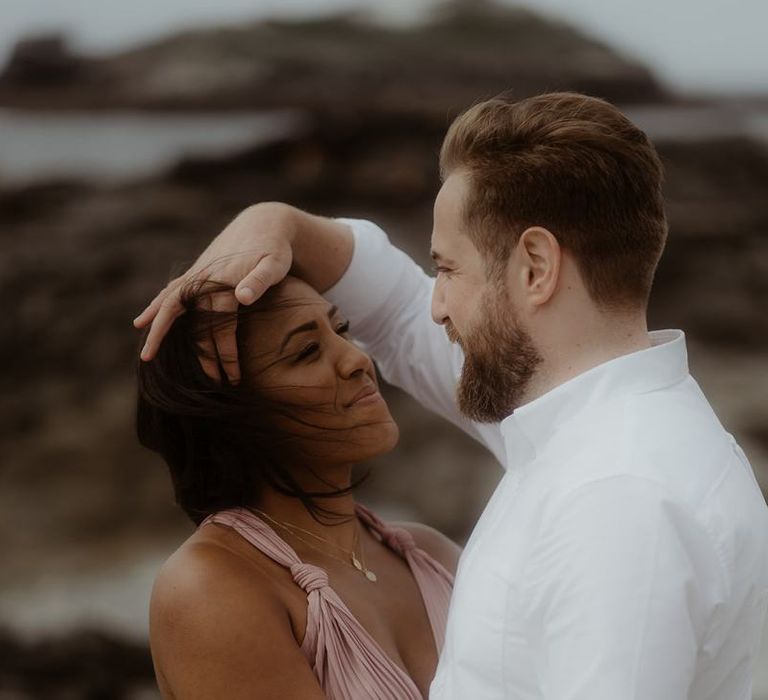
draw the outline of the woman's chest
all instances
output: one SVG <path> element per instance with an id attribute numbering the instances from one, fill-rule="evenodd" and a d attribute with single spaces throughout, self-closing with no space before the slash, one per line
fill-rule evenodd
<path id="1" fill-rule="evenodd" d="M 381 542 L 367 539 L 365 565 L 376 574 L 376 581 L 371 581 L 349 564 L 325 561 L 309 552 L 301 554 L 305 563 L 317 566 L 327 572 L 330 591 L 321 593 L 338 598 L 357 623 L 352 634 L 345 631 L 343 645 L 351 645 L 350 654 L 355 657 L 355 646 L 360 646 L 359 655 L 366 655 L 371 648 L 385 666 L 398 668 L 410 678 L 423 697 L 427 697 L 429 688 L 437 666 L 438 654 L 431 625 L 422 593 L 407 562 Z M 308 605 L 307 592 L 297 585 L 288 570 L 273 572 L 282 579 L 280 588 L 289 614 L 297 643 L 302 647 L 308 634 L 312 637 L 310 626 L 319 624 L 316 610 L 313 618 Z"/>
<path id="2" fill-rule="evenodd" d="M 370 560 L 369 565 L 376 573 L 377 582 L 371 582 L 362 576 L 348 576 L 332 578 L 330 584 L 373 642 L 379 647 L 388 660 L 407 673 L 425 698 L 437 666 L 438 654 L 431 625 L 421 592 L 410 570 L 405 562 L 396 557 L 396 562 Z"/>

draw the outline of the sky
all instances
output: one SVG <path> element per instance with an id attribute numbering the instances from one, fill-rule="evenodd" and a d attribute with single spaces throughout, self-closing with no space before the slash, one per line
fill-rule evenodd
<path id="1" fill-rule="evenodd" d="M 665 83 L 678 91 L 729 94 L 756 93 L 768 94 L 768 0 L 531 0 L 515 3 L 567 21 L 625 54 L 649 65 Z M 90 51 L 116 51 L 149 38 L 162 36 L 180 28 L 235 22 L 271 16 L 304 17 L 347 8 L 365 9 L 387 22 L 410 23 L 425 15 L 436 0 L 215 0 L 10 0 L 0 0 L 0 62 L 4 63 L 15 41 L 23 35 L 54 30 L 64 31 L 77 47 Z"/>

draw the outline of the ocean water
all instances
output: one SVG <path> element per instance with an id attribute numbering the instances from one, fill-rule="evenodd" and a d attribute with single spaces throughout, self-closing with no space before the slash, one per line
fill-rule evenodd
<path id="1" fill-rule="evenodd" d="M 138 178 L 162 171 L 184 156 L 222 154 L 269 141 L 300 129 L 303 122 L 300 113 L 291 111 L 226 114 L 132 113 L 38 113 L 0 109 L 0 183 L 18 184 L 55 176 L 70 176 L 106 182 Z M 699 107 L 633 106 L 625 111 L 653 140 L 709 139 L 735 135 L 746 136 L 768 143 L 768 103 L 725 103 Z"/>
<path id="2" fill-rule="evenodd" d="M 185 155 L 206 155 L 221 154 L 275 139 L 299 128 L 301 117 L 297 112 L 272 112 L 247 114 L 37 113 L 0 109 L 0 183 L 22 183 L 52 176 L 71 176 L 95 179 L 102 181 L 132 179 L 164 170 Z"/>
<path id="3" fill-rule="evenodd" d="M 737 136 L 745 137 L 768 143 L 768 102 L 723 101 L 716 104 L 688 106 L 642 105 L 632 106 L 624 110 L 625 114 L 646 132 L 651 139 L 684 141 L 713 139 Z"/>

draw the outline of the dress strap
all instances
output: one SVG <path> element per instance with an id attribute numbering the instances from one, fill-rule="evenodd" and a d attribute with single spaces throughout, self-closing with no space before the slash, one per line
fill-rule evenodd
<path id="1" fill-rule="evenodd" d="M 416 549 L 417 545 L 411 533 L 404 529 L 387 524 L 364 505 L 356 503 L 356 511 L 361 520 L 371 529 L 379 535 L 384 543 L 401 556 L 405 558 Z"/>
<path id="2" fill-rule="evenodd" d="M 380 535 L 384 543 L 406 560 L 420 589 L 431 625 L 437 649 L 442 649 L 447 621 L 448 606 L 454 581 L 453 575 L 439 562 L 417 545 L 411 533 L 404 529 L 387 524 L 366 507 L 358 503 L 355 508 L 363 522 Z"/>
<path id="3" fill-rule="evenodd" d="M 278 534 L 253 512 L 244 508 L 232 508 L 212 514 L 203 520 L 199 527 L 211 522 L 225 525 L 232 528 L 251 544 L 277 563 L 289 569 L 296 584 L 309 593 L 329 586 L 328 574 L 322 568 L 303 562 L 296 553 Z"/>

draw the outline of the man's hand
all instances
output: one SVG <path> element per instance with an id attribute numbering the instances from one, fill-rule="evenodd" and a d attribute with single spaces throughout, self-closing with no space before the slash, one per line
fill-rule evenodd
<path id="1" fill-rule="evenodd" d="M 156 354 L 162 340 L 177 317 L 185 311 L 180 302 L 180 293 L 185 284 L 193 280 L 212 279 L 236 288 L 234 293 L 223 292 L 210 295 L 210 309 L 226 313 L 236 311 L 239 303 L 249 305 L 263 295 L 265 291 L 285 278 L 293 264 L 293 246 L 297 223 L 296 210 L 286 205 L 271 202 L 252 206 L 242 212 L 215 238 L 186 273 L 170 281 L 133 322 L 136 328 L 142 328 L 151 322 L 151 327 L 140 358 L 145 361 L 151 360 Z M 221 379 L 217 363 L 214 358 L 218 355 L 230 381 L 236 383 L 241 379 L 237 353 L 235 326 L 231 324 L 215 330 L 212 338 L 204 344 L 201 362 L 207 374 L 217 380 Z"/>

